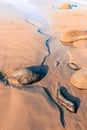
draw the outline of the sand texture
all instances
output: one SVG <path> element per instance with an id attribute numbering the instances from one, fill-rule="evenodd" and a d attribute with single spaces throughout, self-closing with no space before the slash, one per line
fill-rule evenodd
<path id="1" fill-rule="evenodd" d="M 62 4 L 57 7 L 60 9 L 70 9 L 70 5 L 67 3 L 63 4 Z"/>
<path id="2" fill-rule="evenodd" d="M 86 81 L 87 77 L 87 68 L 82 68 L 84 69 L 81 69 L 72 75 L 71 79 L 71 83 L 78 88 L 83 89 L 87 89 L 87 79 Z"/>
<path id="3" fill-rule="evenodd" d="M 60 39 L 66 32 L 74 30 L 80 30 L 82 35 L 84 30 L 87 35 L 86 29 L 87 31 L 87 12 L 86 8 L 82 8 L 80 7 L 73 10 L 67 10 L 55 9 L 51 6 L 45 6 L 41 8 L 45 17 L 50 25 L 51 31 L 48 35 L 48 27 L 43 30 L 37 21 L 29 21 L 29 16 L 27 20 L 26 15 L 21 14 L 21 11 L 7 5 L 1 6 L 0 11 L 0 82 L 0 130 L 65 130 L 87 130 L 87 84 L 85 89 L 81 90 L 79 85 L 75 87 L 76 82 L 74 78 L 75 85 L 72 83 L 71 78 L 75 73 L 79 73 L 83 68 L 85 70 L 87 67 L 87 39 L 72 40 L 72 37 L 69 33 L 70 39 L 65 41 L 67 43 L 62 43 Z M 27 67 L 29 69 L 28 73 L 26 70 L 20 71 L 19 70 Z M 83 84 L 86 80 L 79 83 L 84 89 Z M 80 80 L 82 76 L 78 76 L 74 76 Z M 69 67 L 68 63 L 75 63 Z M 79 34 L 78 33 L 74 33 L 75 37 Z M 70 42 L 73 41 L 72 44 L 67 42 Z M 79 69 L 75 68 L 79 66 Z M 80 14 L 82 15 L 75 15 Z"/>
<path id="4" fill-rule="evenodd" d="M 59 39 L 63 42 L 74 42 L 74 41 L 87 39 L 87 32 L 78 30 L 73 30 L 68 32 L 67 32 Z"/>

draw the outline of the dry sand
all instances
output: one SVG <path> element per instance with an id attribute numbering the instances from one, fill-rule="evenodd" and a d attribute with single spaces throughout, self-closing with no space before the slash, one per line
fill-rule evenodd
<path id="1" fill-rule="evenodd" d="M 44 57 L 48 55 L 44 64 L 48 66 L 49 68 L 47 75 L 40 81 L 24 89 L 17 89 L 11 86 L 6 87 L 4 84 L 0 83 L 0 130 L 65 130 L 87 130 L 87 90 L 80 90 L 71 85 L 70 80 L 71 75 L 76 71 L 71 69 L 67 65 L 67 63 L 72 62 L 77 63 L 84 67 L 87 67 L 87 40 L 73 42 L 74 46 L 69 46 L 63 45 L 60 41 L 60 36 L 64 33 L 68 31 L 73 29 L 86 30 L 87 28 L 87 14 L 85 9 L 81 8 L 73 10 L 55 10 L 51 7 L 44 7 L 43 9 L 46 16 L 51 25 L 52 33 L 50 36 L 38 33 L 35 27 L 25 21 L 25 19 L 16 12 L 10 10 L 7 14 L 8 7 L 4 13 L 5 18 L 0 14 L 0 67 L 2 72 L 11 73 L 14 69 L 27 66 L 37 66 L 41 65 L 42 61 L 43 61 Z M 77 113 L 71 113 L 59 104 L 56 103 L 56 87 L 58 86 L 58 82 L 72 95 L 79 98 L 81 102 L 77 104 L 78 108 Z M 45 46 L 45 42 L 49 42 L 49 49 Z M 62 127 L 65 120 L 65 128 Z M 13 19 L 13 14 L 15 14 L 15 19 Z M 7 17 L 9 14 L 9 18 Z M 51 35 L 51 39 L 49 39 L 50 37 Z M 59 61 L 59 65 L 57 64 Z M 51 94 L 50 96 L 49 91 Z"/>

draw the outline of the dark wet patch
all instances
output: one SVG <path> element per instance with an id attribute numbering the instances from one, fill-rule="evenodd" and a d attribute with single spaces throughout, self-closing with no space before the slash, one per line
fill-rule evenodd
<path id="1" fill-rule="evenodd" d="M 63 97 L 69 101 L 73 103 L 74 103 L 75 107 L 75 113 L 76 113 L 80 105 L 80 101 L 81 103 L 80 98 L 74 96 L 70 94 L 66 88 L 62 86 L 60 87 L 60 91 Z"/>
<path id="2" fill-rule="evenodd" d="M 5 86 L 8 86 L 8 82 L 5 78 L 5 77 L 2 73 L 1 71 L 0 73 L 0 82 L 3 82 Z"/>
<path id="3" fill-rule="evenodd" d="M 45 77 L 47 75 L 49 67 L 46 65 L 40 66 L 42 65 L 38 66 L 34 66 L 26 67 L 26 69 L 32 72 L 32 77 L 26 76 L 25 77 L 23 76 L 20 77 L 18 81 L 20 81 L 18 82 L 24 85 L 31 84 L 32 84 L 39 81 Z"/>
<path id="4" fill-rule="evenodd" d="M 44 89 L 48 96 L 51 101 L 55 103 L 60 112 L 60 120 L 63 126 L 64 128 L 65 126 L 64 113 L 64 112 L 62 108 L 53 98 L 50 92 L 47 88 L 44 88 Z"/>
<path id="5" fill-rule="evenodd" d="M 41 64 L 41 65 L 45 65 L 43 64 L 45 63 L 47 58 L 51 53 L 49 45 L 50 39 L 47 39 L 45 42 L 46 48 L 47 46 L 48 55 L 45 56 Z"/>
<path id="6" fill-rule="evenodd" d="M 84 32 L 87 32 L 87 30 L 84 30 Z"/>
<path id="7" fill-rule="evenodd" d="M 56 61 L 56 66 L 59 66 L 60 62 L 59 64 L 59 61 Z"/>
<path id="8" fill-rule="evenodd" d="M 9 85 L 7 86 L 11 85 L 15 87 L 18 86 L 20 87 L 21 85 L 25 86 L 24 85 L 32 84 L 37 82 L 44 78 L 47 74 L 48 72 L 49 67 L 46 65 L 42 65 L 44 66 L 38 65 L 40 66 L 33 66 L 21 68 L 16 70 L 9 75 L 6 75 L 6 78 L 1 72 L 0 75 L 0 82 L 3 82 L 6 86 Z"/>
<path id="9" fill-rule="evenodd" d="M 69 6 L 71 7 L 69 8 L 74 9 L 78 7 L 78 6 L 73 4 Z"/>
<path id="10" fill-rule="evenodd" d="M 1 71 L 0 74 L 0 82 L 2 82 L 5 77 L 4 76 Z"/>

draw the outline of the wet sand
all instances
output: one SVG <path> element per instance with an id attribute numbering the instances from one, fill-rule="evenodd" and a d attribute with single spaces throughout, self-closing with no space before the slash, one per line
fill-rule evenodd
<path id="1" fill-rule="evenodd" d="M 87 67 L 87 63 L 86 59 L 87 55 L 87 50 L 86 48 L 87 40 L 80 40 L 73 43 L 73 46 L 65 45 L 60 41 L 60 37 L 66 32 L 73 29 L 87 30 L 87 18 L 86 9 L 80 6 L 79 8 L 72 10 L 56 10 L 50 6 L 51 7 L 44 7 L 42 8 L 45 15 L 50 24 L 51 28 L 51 34 L 47 34 L 41 30 L 38 33 L 38 28 L 31 24 L 27 22 L 25 18 L 17 11 L 12 11 L 12 7 L 8 13 L 5 12 L 4 15 L 0 15 L 0 63 L 1 72 L 5 72 L 7 75 L 14 71 L 15 69 L 23 67 L 44 65 L 48 66 L 48 71 L 45 77 L 39 81 L 33 84 L 28 86 L 24 86 L 22 89 L 18 89 L 10 85 L 6 87 L 6 84 L 0 83 L 0 123 L 0 129 L 3 130 L 10 130 L 8 129 L 17 130 L 65 130 L 63 129 L 70 130 L 87 130 L 87 101 L 86 103 L 87 97 L 87 90 L 81 90 L 76 88 L 71 84 L 70 79 L 75 70 L 72 70 L 67 64 L 70 62 L 78 63 L 83 67 Z M 56 88 L 60 85 L 68 98 L 72 101 L 77 105 L 77 113 L 72 113 L 65 109 L 62 105 L 57 102 L 56 95 Z M 14 19 L 13 15 L 15 13 L 15 19 Z M 9 15 L 9 17 L 6 16 Z"/>

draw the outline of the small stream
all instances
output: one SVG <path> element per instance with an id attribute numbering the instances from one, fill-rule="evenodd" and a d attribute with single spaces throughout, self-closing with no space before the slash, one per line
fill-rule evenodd
<path id="1" fill-rule="evenodd" d="M 47 39 L 45 42 L 45 46 L 47 47 L 48 55 L 47 55 L 44 57 L 42 62 L 41 65 L 45 65 L 44 64 L 46 61 L 48 57 L 51 53 L 49 45 L 51 39 Z"/>
<path id="2" fill-rule="evenodd" d="M 44 57 L 41 63 L 41 66 L 44 65 L 47 59 L 50 55 L 51 53 L 49 43 L 50 45 L 51 37 L 49 35 L 41 31 L 41 29 L 36 25 L 32 23 L 28 20 L 27 19 L 26 17 L 25 20 L 25 21 L 30 24 L 32 25 L 36 28 L 37 32 L 43 35 L 48 36 L 50 37 L 45 41 L 45 45 L 47 49 L 48 53 L 48 55 L 44 56 Z"/>

